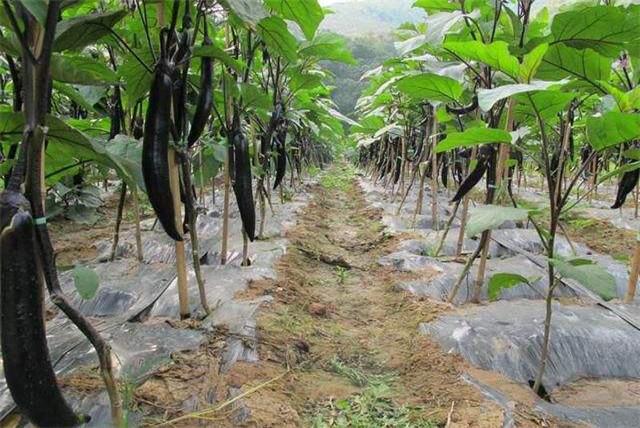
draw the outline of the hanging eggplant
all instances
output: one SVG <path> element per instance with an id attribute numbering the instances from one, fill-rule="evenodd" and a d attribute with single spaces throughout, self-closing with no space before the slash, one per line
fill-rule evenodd
<path id="1" fill-rule="evenodd" d="M 276 175 L 273 188 L 274 190 L 280 185 L 283 180 L 286 173 L 286 167 L 287 159 L 286 146 L 287 130 L 285 126 L 283 125 L 277 134 L 276 141 L 277 160 L 276 165 Z"/>
<path id="2" fill-rule="evenodd" d="M 150 202 L 156 214 L 166 233 L 173 239 L 177 241 L 182 241 L 182 234 L 178 231 L 175 220 L 175 213 L 170 183 L 168 154 L 170 133 L 172 129 L 171 117 L 173 84 L 172 79 L 174 68 L 170 61 L 166 46 L 166 38 L 160 37 L 163 42 L 162 50 L 162 56 L 156 65 L 145 122 L 142 156 L 142 166 L 144 179 Z M 163 31 L 162 35 L 166 36 L 167 32 Z"/>
<path id="3" fill-rule="evenodd" d="M 189 147 L 192 147 L 198 140 L 202 134 L 210 117 L 213 105 L 213 65 L 211 57 L 202 57 L 201 66 L 201 77 L 200 90 L 197 101 L 195 113 L 191 124 L 191 128 L 187 139 Z M 206 35 L 202 46 L 212 45 L 212 42 Z"/>
<path id="4" fill-rule="evenodd" d="M 617 209 L 623 206 L 629 193 L 631 193 L 637 184 L 640 177 L 640 169 L 635 169 L 635 170 L 626 172 L 620 182 L 615 202 L 611 209 Z"/>
<path id="5" fill-rule="evenodd" d="M 449 167 L 448 156 L 445 152 L 442 157 L 441 176 L 441 181 L 445 189 L 448 189 L 448 183 Z"/>
<path id="6" fill-rule="evenodd" d="M 459 202 L 473 189 L 482 178 L 488 169 L 492 152 L 492 148 L 486 144 L 480 148 L 476 166 L 474 169 L 464 181 L 451 202 Z"/>
<path id="7" fill-rule="evenodd" d="M 18 408 L 33 424 L 43 427 L 71 427 L 85 422 L 87 418 L 76 415 L 66 402 L 58 385 L 50 359 L 46 338 L 43 305 L 44 288 L 39 260 L 33 220 L 29 210 L 29 203 L 21 193 L 6 190 L 0 197 L 2 231 L 0 235 L 0 294 L 1 315 L 0 319 L 2 356 L 7 385 Z"/>
<path id="8" fill-rule="evenodd" d="M 251 158 L 248 141 L 242 132 L 239 120 L 237 116 L 234 120 L 233 127 L 231 134 L 234 159 L 233 163 L 234 169 L 234 176 L 233 187 L 240 213 L 244 230 L 249 240 L 253 242 L 255 238 L 255 224 L 256 222 L 252 183 Z"/>

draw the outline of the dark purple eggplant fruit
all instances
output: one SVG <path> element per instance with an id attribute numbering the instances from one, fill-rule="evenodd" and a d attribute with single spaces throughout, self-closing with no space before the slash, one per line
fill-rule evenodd
<path id="1" fill-rule="evenodd" d="M 17 192 L 5 191 L 0 197 L 1 224 L 0 245 L 0 294 L 1 316 L 0 315 L 2 357 L 7 385 L 18 408 L 33 424 L 42 427 L 70 427 L 79 425 L 86 421 L 87 417 L 78 416 L 66 402 L 58 385 L 51 362 L 47 345 L 43 307 L 44 289 L 42 270 L 37 253 L 37 245 L 33 220 L 29 210 L 29 203 L 23 195 Z"/>

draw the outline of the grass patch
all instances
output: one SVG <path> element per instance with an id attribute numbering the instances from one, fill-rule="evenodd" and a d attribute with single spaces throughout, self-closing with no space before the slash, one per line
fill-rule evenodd
<path id="1" fill-rule="evenodd" d="M 311 419 L 311 426 L 315 428 L 346 427 L 355 428 L 368 428 L 372 427 L 389 428 L 434 428 L 438 425 L 429 420 L 425 420 L 420 417 L 421 409 L 405 406 L 397 406 L 390 398 L 390 389 L 388 385 L 383 383 L 369 386 L 361 393 L 345 399 L 337 400 L 331 400 L 319 409 L 318 413 Z"/>
<path id="2" fill-rule="evenodd" d="M 353 183 L 356 174 L 356 170 L 354 166 L 348 163 L 344 163 L 337 166 L 324 174 L 320 180 L 320 185 L 326 189 L 332 190 L 347 191 Z"/>
<path id="3" fill-rule="evenodd" d="M 267 331 L 274 332 L 284 332 L 296 335 L 310 335 L 315 331 L 314 320 L 308 313 L 301 308 L 296 310 L 296 305 L 292 305 L 291 307 L 283 307 L 267 317 L 265 320 Z"/>
<path id="4" fill-rule="evenodd" d="M 316 409 L 315 414 L 311 419 L 310 425 L 315 428 L 345 427 L 356 428 L 368 428 L 372 427 L 391 428 L 435 428 L 437 424 L 421 417 L 423 410 L 417 407 L 399 406 L 392 400 L 392 390 L 390 386 L 396 378 L 392 375 L 369 374 L 358 368 L 350 366 L 335 356 L 330 362 L 329 369 L 335 373 L 348 379 L 353 385 L 364 389 L 359 393 L 347 398 L 337 400 L 331 399 Z"/>

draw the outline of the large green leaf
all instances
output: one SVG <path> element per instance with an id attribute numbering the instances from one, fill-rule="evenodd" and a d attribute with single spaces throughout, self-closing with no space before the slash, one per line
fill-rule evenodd
<path id="1" fill-rule="evenodd" d="M 87 85 L 106 85 L 118 83 L 118 76 L 104 64 L 86 56 L 73 55 L 53 54 L 51 60 L 51 74 L 54 79 L 62 82 L 69 83 Z"/>
<path id="2" fill-rule="evenodd" d="M 301 56 L 312 57 L 322 60 L 327 60 L 349 64 L 356 64 L 351 52 L 346 45 L 346 41 L 343 37 L 333 33 L 320 33 L 312 41 L 302 44 L 299 52 Z"/>
<path id="3" fill-rule="evenodd" d="M 402 78 L 396 83 L 396 87 L 402 92 L 414 99 L 425 101 L 440 102 L 452 102 L 460 100 L 464 89 L 459 82 L 451 78 L 430 73 L 422 73 L 424 74 L 413 75 Z"/>
<path id="4" fill-rule="evenodd" d="M 525 55 L 519 69 L 519 80 L 523 83 L 530 83 L 537 72 L 547 51 L 548 51 L 549 45 L 545 43 L 539 45 L 530 52 Z"/>
<path id="5" fill-rule="evenodd" d="M 551 26 L 552 33 L 556 43 L 562 43 L 578 49 L 593 49 L 601 54 L 612 58 L 616 56 L 627 47 L 633 47 L 637 50 L 637 45 L 640 41 L 640 9 L 633 7 L 628 8 L 604 6 L 596 6 L 587 8 L 579 8 L 556 15 Z"/>
<path id="6" fill-rule="evenodd" d="M 611 60 L 590 49 L 578 50 L 558 44 L 554 45 L 549 48 L 535 77 L 547 80 L 557 80 L 568 77 L 579 79 L 597 88 L 597 81 L 608 81 L 611 73 Z"/>
<path id="7" fill-rule="evenodd" d="M 459 10 L 460 6 L 458 3 L 447 0 L 416 0 L 412 7 L 420 8 L 424 9 L 426 12 L 431 13 L 441 11 L 452 11 Z"/>
<path id="8" fill-rule="evenodd" d="M 587 134 L 588 140 L 592 147 L 598 151 L 627 142 L 640 139 L 640 114 L 633 113 L 610 112 L 598 117 L 591 117 L 587 119 Z"/>
<path id="9" fill-rule="evenodd" d="M 444 45 L 445 50 L 452 52 L 463 59 L 473 61 L 479 61 L 497 70 L 501 71 L 516 80 L 520 71 L 520 65 L 517 58 L 510 53 L 508 43 L 502 41 L 498 41 L 488 44 L 473 40 L 472 41 L 456 42 L 446 42 Z"/>
<path id="10" fill-rule="evenodd" d="M 60 82 L 54 81 L 53 84 L 53 88 L 60 93 L 66 96 L 71 100 L 80 106 L 87 110 L 95 111 L 93 104 L 89 101 L 75 88 L 71 85 Z"/>
<path id="11" fill-rule="evenodd" d="M 499 129 L 489 128 L 474 127 L 468 129 L 463 132 L 459 132 L 449 133 L 446 138 L 437 145 L 436 150 L 437 153 L 445 152 L 455 148 L 472 146 L 489 143 L 511 143 L 511 135 L 507 131 Z"/>
<path id="12" fill-rule="evenodd" d="M 473 237 L 485 231 L 498 228 L 507 221 L 525 221 L 528 217 L 528 210 L 519 208 L 491 205 L 486 205 L 470 209 L 470 216 L 466 231 L 467 237 Z"/>
<path id="13" fill-rule="evenodd" d="M 317 0 L 265 0 L 266 5 L 273 9 L 286 19 L 296 22 L 299 26 L 308 40 L 312 40 L 320 24 L 324 18 L 324 13 Z"/>
<path id="14" fill-rule="evenodd" d="M 272 51 L 274 53 L 278 53 L 291 62 L 295 62 L 297 58 L 297 52 L 298 44 L 295 38 L 290 32 L 284 20 L 276 16 L 271 16 L 260 21 L 258 25 L 258 33 L 266 44 Z"/>
<path id="15" fill-rule="evenodd" d="M 213 44 L 211 45 L 198 46 L 193 49 L 193 56 L 211 57 L 220 61 L 228 67 L 233 69 L 238 72 L 242 72 L 244 68 L 244 64 L 240 61 L 233 58 L 221 48 Z"/>
<path id="16" fill-rule="evenodd" d="M 535 114 L 533 108 L 537 110 L 543 120 L 549 121 L 556 117 L 558 113 L 562 111 L 570 101 L 574 99 L 577 94 L 570 92 L 562 92 L 554 90 L 546 90 L 531 94 L 530 96 L 524 95 L 517 96 L 516 111 L 519 116 L 525 116 L 535 118 Z"/>
<path id="17" fill-rule="evenodd" d="M 301 90 L 306 90 L 313 89 L 322 85 L 322 76 L 318 74 L 306 73 L 302 73 L 297 69 L 293 69 L 289 74 L 290 78 L 289 83 L 289 87 L 290 91 L 294 94 Z"/>
<path id="18" fill-rule="evenodd" d="M 518 94 L 545 90 L 555 85 L 560 85 L 567 82 L 553 82 L 538 81 L 527 84 L 517 84 L 505 85 L 491 89 L 478 89 L 478 100 L 480 108 L 485 111 L 488 111 L 499 101 Z"/>
<path id="19" fill-rule="evenodd" d="M 606 270 L 599 265 L 588 260 L 581 259 L 565 260 L 555 258 L 550 261 L 562 277 L 573 279 L 597 294 L 605 300 L 610 300 L 617 297 L 616 284 L 615 278 Z"/>
<path id="20" fill-rule="evenodd" d="M 245 23 L 254 28 L 257 26 L 260 21 L 268 16 L 268 15 L 263 5 L 261 0 L 220 0 L 220 3 L 228 10 L 232 12 Z"/>
<path id="21" fill-rule="evenodd" d="M 147 69 L 134 55 L 129 54 L 124 57 L 122 65 L 118 68 L 118 73 L 125 85 L 125 91 L 123 99 L 126 108 L 131 110 L 137 101 L 145 96 L 149 90 L 152 82 L 153 76 Z M 136 51 L 136 55 L 146 64 L 153 64 L 153 57 L 151 52 L 147 49 Z"/>
<path id="22" fill-rule="evenodd" d="M 95 13 L 63 21 L 58 24 L 54 46 L 54 51 L 60 51 L 72 49 L 80 49 L 97 41 L 111 32 L 111 28 L 128 13 L 124 10 L 109 12 Z"/>
<path id="23" fill-rule="evenodd" d="M 89 300 L 93 299 L 99 287 L 99 278 L 94 270 L 84 266 L 76 266 L 73 270 L 74 285 L 78 293 L 83 300 Z"/>
<path id="24" fill-rule="evenodd" d="M 490 279 L 488 283 L 488 296 L 490 300 L 495 300 L 499 297 L 502 290 L 512 288 L 518 285 L 523 284 L 530 284 L 529 279 L 521 275 L 513 273 L 495 273 Z"/>
<path id="25" fill-rule="evenodd" d="M 105 147 L 111 160 L 117 163 L 127 174 L 129 178 L 129 182 L 134 181 L 138 188 L 145 191 L 145 184 L 142 172 L 142 142 L 126 135 L 120 134 L 108 142 Z"/>

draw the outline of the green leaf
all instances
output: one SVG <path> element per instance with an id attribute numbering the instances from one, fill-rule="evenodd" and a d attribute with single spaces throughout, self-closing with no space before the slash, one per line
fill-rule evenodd
<path id="1" fill-rule="evenodd" d="M 491 205 L 486 205 L 470 209 L 470 216 L 466 231 L 466 235 L 471 238 L 487 230 L 495 229 L 499 227 L 507 221 L 525 221 L 528 217 L 528 210 L 519 208 Z"/>
<path id="2" fill-rule="evenodd" d="M 459 82 L 451 78 L 430 73 L 407 76 L 399 80 L 396 84 L 397 89 L 414 99 L 424 101 L 430 101 L 451 102 L 460 100 L 464 89 Z"/>
<path id="3" fill-rule="evenodd" d="M 628 46 L 636 45 L 640 40 L 640 12 L 638 8 L 628 8 L 604 6 L 597 6 L 586 8 L 579 8 L 556 15 L 550 27 L 556 43 L 563 43 L 568 46 L 579 49 L 592 49 L 603 55 L 613 58 Z"/>
<path id="4" fill-rule="evenodd" d="M 261 20 L 267 17 L 268 15 L 262 4 L 261 0 L 220 0 L 220 2 L 225 9 L 232 12 L 240 19 L 254 29 Z"/>
<path id="5" fill-rule="evenodd" d="M 549 121 L 556 117 L 558 113 L 562 111 L 570 101 L 576 97 L 575 93 L 569 92 L 563 92 L 552 90 L 547 90 L 531 94 L 530 97 L 523 95 L 517 97 L 516 112 L 521 115 L 534 117 L 533 108 L 537 109 L 542 119 L 546 121 Z"/>
<path id="6" fill-rule="evenodd" d="M 297 58 L 297 52 L 298 44 L 295 38 L 290 32 L 285 22 L 281 18 L 274 16 L 262 19 L 259 23 L 257 31 L 262 39 L 272 52 L 280 54 L 290 62 L 295 62 Z"/>
<path id="7" fill-rule="evenodd" d="M 590 49 L 577 50 L 559 44 L 550 47 L 545 56 L 536 76 L 541 79 L 550 80 L 557 80 L 568 77 L 579 79 L 597 88 L 597 81 L 608 81 L 611 73 L 611 60 L 601 55 Z"/>
<path id="8" fill-rule="evenodd" d="M 94 298 L 99 287 L 99 278 L 95 271 L 87 267 L 81 266 L 76 266 L 73 271 L 74 284 L 78 293 L 83 300 L 90 300 Z"/>
<path id="9" fill-rule="evenodd" d="M 525 277 L 517 274 L 511 273 L 495 273 L 490 279 L 488 283 L 488 296 L 491 301 L 495 300 L 499 297 L 502 290 L 512 288 L 518 285 L 523 284 L 530 284 L 530 280 Z"/>
<path id="10" fill-rule="evenodd" d="M 261 88 L 255 85 L 248 83 L 243 83 L 240 88 L 240 92 L 242 96 L 243 103 L 245 107 L 256 108 L 267 110 L 272 107 L 272 100 L 269 94 L 264 92 Z"/>
<path id="11" fill-rule="evenodd" d="M 245 67 L 241 61 L 235 59 L 228 54 L 221 48 L 217 46 L 212 44 L 213 45 L 196 46 L 193 50 L 193 56 L 198 57 L 210 57 L 216 59 L 220 61 L 228 67 L 233 69 L 239 73 L 243 71 Z"/>
<path id="12" fill-rule="evenodd" d="M 106 85 L 118 83 L 118 76 L 104 64 L 85 56 L 77 56 L 58 54 L 53 54 L 51 60 L 51 74 L 54 79 L 62 82 L 69 83 L 87 85 Z"/>
<path id="13" fill-rule="evenodd" d="M 500 100 L 519 94 L 530 92 L 542 91 L 556 85 L 561 85 L 567 82 L 562 81 L 558 82 L 554 81 L 549 82 L 541 81 L 537 81 L 529 84 L 517 84 L 505 85 L 491 89 L 481 89 L 477 90 L 479 106 L 484 111 L 488 111 Z"/>
<path id="14" fill-rule="evenodd" d="M 531 82 L 541 64 L 544 57 L 549 47 L 545 42 L 544 44 L 539 45 L 530 52 L 524 56 L 522 64 L 520 66 L 519 72 L 519 76 L 520 82 L 527 83 Z"/>
<path id="15" fill-rule="evenodd" d="M 134 138 L 121 134 L 117 135 L 105 145 L 105 147 L 111 159 L 119 164 L 122 170 L 126 172 L 129 185 L 134 181 L 138 188 L 145 191 L 145 184 L 142 171 L 142 143 Z"/>
<path id="16" fill-rule="evenodd" d="M 313 39 L 320 24 L 324 18 L 324 13 L 317 0 L 265 0 L 266 5 L 274 10 L 284 18 L 296 22 L 299 26 L 308 40 Z"/>
<path id="17" fill-rule="evenodd" d="M 599 265 L 583 259 L 565 260 L 555 258 L 550 261 L 562 277 L 573 279 L 597 294 L 603 299 L 608 301 L 617 297 L 616 282 L 614 277 L 606 270 Z"/>
<path id="18" fill-rule="evenodd" d="M 356 62 L 347 46 L 345 38 L 333 33 L 320 33 L 312 41 L 304 43 L 302 45 L 299 52 L 301 56 L 316 58 L 320 60 L 326 60 L 344 63 L 347 64 L 355 64 Z"/>
<path id="19" fill-rule="evenodd" d="M 97 41 L 111 32 L 111 28 L 128 13 L 124 10 L 109 12 L 95 13 L 63 21 L 58 24 L 54 46 L 55 51 L 61 51 L 73 49 L 80 49 Z"/>
<path id="20" fill-rule="evenodd" d="M 469 128 L 463 132 L 457 132 L 449 133 L 446 138 L 437 145 L 436 149 L 436 153 L 442 153 L 456 148 L 472 146 L 489 143 L 511 143 L 511 135 L 507 131 L 499 129 L 490 128 L 472 127 L 474 128 Z"/>
<path id="21" fill-rule="evenodd" d="M 137 101 L 145 96 L 148 92 L 152 83 L 153 75 L 148 71 L 146 67 L 137 60 L 133 54 L 130 53 L 125 56 L 122 65 L 118 68 L 118 73 L 125 85 L 124 102 L 125 108 L 130 109 L 135 105 Z M 143 49 L 135 52 L 145 64 L 153 64 L 153 57 L 149 49 Z"/>
<path id="22" fill-rule="evenodd" d="M 40 24 L 44 26 L 45 24 L 48 6 L 48 0 L 21 0 L 21 4 L 33 15 Z"/>
<path id="23" fill-rule="evenodd" d="M 318 74 L 306 73 L 302 73 L 297 69 L 293 69 L 289 74 L 290 76 L 289 85 L 290 92 L 294 94 L 301 90 L 306 90 L 313 89 L 322 85 L 322 76 Z"/>
<path id="24" fill-rule="evenodd" d="M 458 3 L 447 0 L 416 0 L 412 7 L 421 8 L 430 13 L 442 11 L 452 11 L 459 10 L 460 6 Z"/>
<path id="25" fill-rule="evenodd" d="M 627 142 L 640 139 L 640 114 L 633 113 L 610 112 L 598 117 L 589 117 L 587 120 L 587 135 L 589 143 L 596 151 L 598 151 Z"/>
<path id="26" fill-rule="evenodd" d="M 445 50 L 449 50 L 465 60 L 479 61 L 497 70 L 501 71 L 517 81 L 520 70 L 520 65 L 517 58 L 510 53 L 508 43 L 502 41 L 498 41 L 488 44 L 473 40 L 475 41 L 455 42 L 446 42 L 444 45 Z"/>
<path id="27" fill-rule="evenodd" d="M 60 93 L 66 96 L 71 100 L 80 106 L 87 110 L 95 111 L 93 105 L 77 90 L 73 86 L 57 81 L 53 81 L 53 88 Z"/>

